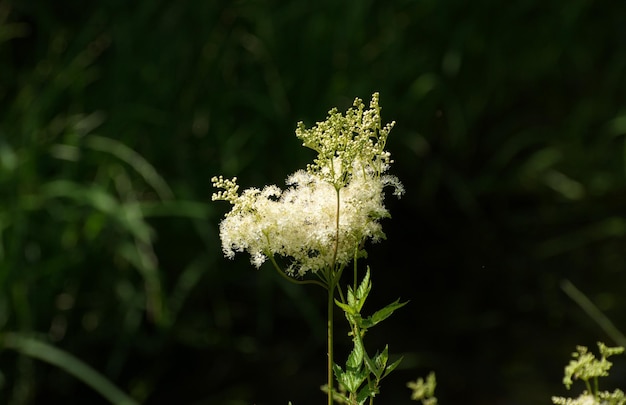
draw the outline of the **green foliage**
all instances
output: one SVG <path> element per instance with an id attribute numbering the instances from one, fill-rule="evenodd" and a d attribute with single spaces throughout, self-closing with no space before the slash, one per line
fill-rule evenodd
<path id="1" fill-rule="evenodd" d="M 127 339 L 140 330 L 142 316 L 161 330 L 172 327 L 183 300 L 195 283 L 178 285 L 170 291 L 165 291 L 155 250 L 156 234 L 149 220 L 152 214 L 204 220 L 209 215 L 206 205 L 175 200 L 170 189 L 153 166 L 137 153 L 118 141 L 89 133 L 98 121 L 96 115 L 77 115 L 58 123 L 60 133 L 49 138 L 35 133 L 30 134 L 38 141 L 35 146 L 6 138 L 1 146 L 6 159 L 0 180 L 3 196 L 0 206 L 0 290 L 1 330 L 30 333 L 48 330 L 47 340 L 33 338 L 20 345 L 9 344 L 25 340 L 4 338 L 0 348 L 16 350 L 22 359 L 16 365 L 17 373 L 8 365 L 7 397 L 15 404 L 26 404 L 33 400 L 38 382 L 34 365 L 25 356 L 42 359 L 84 380 L 103 394 L 112 391 L 105 379 L 75 357 L 55 347 L 54 343 L 65 341 L 72 332 L 71 319 L 78 317 L 87 331 L 96 329 L 104 322 L 115 322 Z M 197 277 L 197 269 L 190 267 L 181 277 Z M 72 308 L 84 305 L 83 313 L 73 314 Z M 113 294 L 114 300 L 104 298 Z"/>
<path id="2" fill-rule="evenodd" d="M 350 326 L 353 348 L 346 362 L 345 369 L 334 363 L 333 370 L 336 378 L 340 385 L 339 392 L 335 393 L 338 402 L 351 405 L 364 404 L 368 399 L 372 400 L 379 392 L 379 387 L 381 380 L 390 374 L 401 362 L 401 358 L 388 365 L 389 356 L 387 345 L 381 352 L 377 352 L 372 356 L 368 354 L 363 342 L 366 332 L 371 328 L 390 316 L 395 310 L 407 304 L 398 300 L 377 311 L 372 316 L 364 317 L 360 314 L 372 287 L 369 266 L 357 289 L 348 286 L 346 303 L 335 299 L 336 305 L 343 310 Z"/>
<path id="3" fill-rule="evenodd" d="M 181 256 L 177 274 L 164 275 L 162 257 L 157 251 L 157 218 L 188 222 L 191 229 L 209 218 L 210 210 L 206 204 L 178 199 L 160 171 L 148 159 L 128 145 L 121 135 L 105 136 L 102 132 L 108 118 L 102 110 L 89 111 L 81 100 L 84 89 L 96 79 L 99 59 L 106 46 L 103 40 L 87 44 L 73 43 L 64 31 L 55 31 L 46 39 L 50 41 L 31 66 L 25 60 L 4 66 L 0 90 L 2 105 L 0 133 L 0 402 L 15 405 L 24 405 L 42 401 L 42 394 L 48 389 L 67 399 L 84 388 L 75 381 L 83 381 L 98 394 L 87 393 L 85 401 L 100 394 L 115 404 L 141 402 L 150 394 L 140 385 L 151 384 L 148 377 L 139 384 L 124 381 L 118 389 L 114 384 L 128 365 L 137 338 L 158 347 L 163 339 L 157 335 L 171 331 L 186 300 L 200 279 L 202 259 L 188 264 Z M 18 42 L 32 35 L 33 26 L 17 20 L 9 3 L 3 1 L 0 8 L 0 54 L 21 55 L 25 49 Z M 56 367 L 44 376 L 42 364 L 33 360 L 41 360 Z M 145 338 L 146 328 L 157 330 L 156 334 Z"/>

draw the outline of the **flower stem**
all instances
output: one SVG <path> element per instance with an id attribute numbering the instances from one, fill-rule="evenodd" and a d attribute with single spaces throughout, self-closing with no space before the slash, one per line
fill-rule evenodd
<path id="1" fill-rule="evenodd" d="M 330 284 L 328 287 L 328 300 L 327 304 L 328 328 L 327 326 L 328 332 L 328 405 L 333 405 L 333 384 L 334 380 L 333 373 L 333 336 L 334 330 L 333 326 L 334 298 L 335 280 L 331 278 Z"/>
<path id="2" fill-rule="evenodd" d="M 272 255 L 267 255 L 274 268 L 278 273 L 282 277 L 291 282 L 297 284 L 313 284 L 318 285 L 327 290 L 327 285 L 317 280 L 298 280 L 288 276 L 280 267 Z"/>
<path id="3" fill-rule="evenodd" d="M 328 405 L 333 405 L 333 385 L 334 381 L 333 370 L 333 352 L 333 338 L 334 328 L 333 323 L 334 301 L 334 296 L 336 285 L 338 284 L 342 268 L 337 270 L 336 261 L 339 243 L 340 205 L 340 188 L 336 188 L 336 217 L 335 242 L 331 268 L 329 268 L 328 285 L 328 300 L 327 304 L 328 334 Z"/>

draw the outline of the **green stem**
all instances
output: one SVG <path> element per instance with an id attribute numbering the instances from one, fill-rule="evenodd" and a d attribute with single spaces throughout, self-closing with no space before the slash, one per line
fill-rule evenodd
<path id="1" fill-rule="evenodd" d="M 335 281 L 333 277 L 329 286 L 328 291 L 327 311 L 328 323 L 328 384 L 328 405 L 333 405 L 333 385 L 334 381 L 333 372 L 333 337 L 334 329 L 333 324 L 334 298 Z"/>
<path id="2" fill-rule="evenodd" d="M 356 292 L 358 287 L 357 282 L 357 276 L 358 270 L 357 261 L 357 257 L 359 249 L 358 245 L 355 251 L 353 261 L 353 291 Z"/>
<path id="3" fill-rule="evenodd" d="M 334 248 L 331 268 L 331 272 L 335 270 L 336 266 L 336 260 L 338 251 L 339 239 L 339 235 L 340 213 L 340 190 L 336 188 L 336 220 L 335 227 L 336 225 L 335 234 L 335 244 Z"/>
<path id="4" fill-rule="evenodd" d="M 317 280 L 298 280 L 290 277 L 282 271 L 272 255 L 267 255 L 267 256 L 275 269 L 282 277 L 291 282 L 297 284 L 313 284 L 318 285 L 325 289 L 329 287 L 322 282 Z"/>
<path id="5" fill-rule="evenodd" d="M 590 395 L 593 395 L 595 399 L 596 396 L 591 387 L 589 380 L 584 380 L 585 382 L 585 384 Z"/>
<path id="6" fill-rule="evenodd" d="M 346 302 L 346 300 L 343 293 L 341 288 L 337 284 L 336 288 L 339 295 L 339 298 L 340 302 L 345 304 Z"/>
<path id="7" fill-rule="evenodd" d="M 336 261 L 338 251 L 339 239 L 340 209 L 340 188 L 336 188 L 336 218 L 335 243 L 332 261 L 331 265 L 328 270 L 329 274 L 327 278 L 329 280 L 328 287 L 327 315 L 328 323 L 328 380 L 328 405 L 333 405 L 333 388 L 334 382 L 333 369 L 334 359 L 333 338 L 334 328 L 333 321 L 334 299 L 334 294 L 337 283 L 338 284 L 342 269 L 337 270 Z"/>

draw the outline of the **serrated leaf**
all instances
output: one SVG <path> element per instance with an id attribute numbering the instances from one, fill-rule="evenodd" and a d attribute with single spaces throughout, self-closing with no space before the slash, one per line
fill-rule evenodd
<path id="1" fill-rule="evenodd" d="M 374 361 L 379 369 L 385 369 L 388 359 L 388 345 L 386 345 L 385 348 L 382 353 L 377 353 L 374 357 Z"/>
<path id="2" fill-rule="evenodd" d="M 355 313 L 353 309 L 350 305 L 346 304 L 343 303 L 336 299 L 335 300 L 335 304 L 345 312 L 348 314 L 353 315 L 355 315 Z"/>
<path id="3" fill-rule="evenodd" d="M 334 374 L 337 380 L 341 380 L 342 377 L 344 373 L 343 369 L 337 364 L 333 362 L 333 366 L 332 366 Z"/>
<path id="4" fill-rule="evenodd" d="M 378 390 L 374 387 L 369 384 L 365 386 L 357 393 L 357 401 L 359 405 L 364 404 L 367 400 L 368 398 L 373 397 L 378 393 Z"/>
<path id="5" fill-rule="evenodd" d="M 395 310 L 407 304 L 407 302 L 399 302 L 399 299 L 386 306 L 380 310 L 375 312 L 372 316 L 367 319 L 372 324 L 369 327 L 373 326 L 388 318 Z"/>
<path id="6" fill-rule="evenodd" d="M 363 361 L 365 364 L 368 371 L 375 375 L 378 375 L 382 374 L 383 370 L 378 370 L 374 361 L 370 358 L 365 350 L 361 337 L 357 335 L 358 336 L 354 336 L 354 343 L 355 347 L 360 346 L 363 353 Z"/>
<path id="7" fill-rule="evenodd" d="M 348 287 L 347 296 L 347 304 L 352 308 L 356 308 L 357 300 L 351 287 Z"/>
<path id="8" fill-rule="evenodd" d="M 369 265 L 366 272 L 366 273 L 355 294 L 358 301 L 358 311 L 360 312 L 371 289 L 370 272 Z"/>
<path id="9" fill-rule="evenodd" d="M 343 379 L 342 384 L 344 385 L 348 392 L 352 393 L 356 393 L 359 388 L 366 379 L 367 377 L 367 372 L 363 369 L 352 371 L 348 370 L 342 375 Z"/>
<path id="10" fill-rule="evenodd" d="M 359 344 L 355 341 L 354 347 L 352 351 L 348 357 L 346 364 L 347 371 L 349 368 L 353 369 L 357 369 L 361 366 L 363 362 L 364 348 Z"/>
<path id="11" fill-rule="evenodd" d="M 339 384 L 345 387 L 348 387 L 349 383 L 349 378 L 347 374 L 348 373 L 341 373 L 337 378 L 337 382 L 338 380 Z"/>

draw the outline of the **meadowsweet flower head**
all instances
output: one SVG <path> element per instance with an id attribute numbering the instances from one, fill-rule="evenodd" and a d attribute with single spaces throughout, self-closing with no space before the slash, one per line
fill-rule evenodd
<path id="1" fill-rule="evenodd" d="M 344 116 L 335 110 L 330 111 L 328 119 L 307 130 L 301 122 L 295 132 L 305 145 L 318 152 L 317 159 L 304 170 L 299 170 L 288 177 L 284 191 L 273 184 L 262 189 L 250 188 L 239 194 L 236 179 L 227 180 L 220 176 L 212 179 L 214 187 L 222 189 L 213 195 L 213 200 L 226 200 L 234 206 L 220 224 L 220 235 L 225 256 L 231 258 L 238 252 L 248 251 L 252 264 L 258 267 L 269 257 L 282 256 L 292 260 L 286 273 L 302 276 L 308 272 L 346 264 L 360 252 L 359 247 L 366 239 L 377 241 L 385 237 L 379 219 L 390 216 L 384 205 L 384 187 L 391 186 L 398 197 L 405 191 L 396 177 L 382 174 L 387 171 L 391 162 L 389 153 L 383 149 L 392 124 L 381 128 L 377 93 L 370 104 L 367 111 L 359 98 Z"/>

